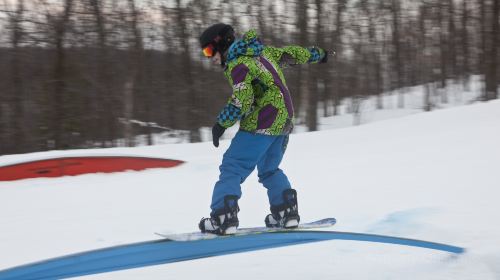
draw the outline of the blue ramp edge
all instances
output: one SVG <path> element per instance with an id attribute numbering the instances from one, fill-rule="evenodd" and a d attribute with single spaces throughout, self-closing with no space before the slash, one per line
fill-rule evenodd
<path id="1" fill-rule="evenodd" d="M 175 241 L 167 239 L 144 242 L 107 248 L 70 255 L 0 271 L 0 280 L 6 280 L 21 279 L 25 280 L 40 279 L 59 279 L 114 271 L 190 260 L 209 257 L 281 247 L 330 240 L 342 240 L 361 241 L 401 245 L 424 248 L 458 254 L 465 253 L 465 248 L 444 244 L 418 240 L 379 235 L 331 231 L 288 231 L 286 232 L 275 232 L 225 237 L 220 237 L 212 239 L 189 241 Z"/>

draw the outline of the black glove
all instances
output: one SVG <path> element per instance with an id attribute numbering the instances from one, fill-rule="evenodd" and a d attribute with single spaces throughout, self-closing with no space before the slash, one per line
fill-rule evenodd
<path id="1" fill-rule="evenodd" d="M 335 56 L 336 52 L 331 50 L 330 51 L 326 50 L 324 50 L 325 54 L 323 58 L 318 62 L 321 63 L 327 63 L 328 61 L 329 56 Z"/>
<path id="2" fill-rule="evenodd" d="M 219 146 L 219 140 L 221 136 L 222 136 L 226 129 L 223 127 L 218 123 L 217 123 L 213 126 L 212 130 L 213 144 L 216 148 L 217 147 Z"/>

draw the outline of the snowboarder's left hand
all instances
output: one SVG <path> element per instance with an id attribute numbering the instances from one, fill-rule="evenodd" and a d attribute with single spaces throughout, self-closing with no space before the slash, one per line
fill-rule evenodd
<path id="1" fill-rule="evenodd" d="M 218 123 L 217 123 L 213 126 L 212 130 L 213 144 L 216 148 L 217 147 L 219 146 L 219 140 L 221 136 L 222 136 L 226 129 L 223 127 Z"/>
<path id="2" fill-rule="evenodd" d="M 323 50 L 325 51 L 325 55 L 323 57 L 319 62 L 320 63 L 327 63 L 328 61 L 329 56 L 333 56 L 332 57 L 336 55 L 336 52 L 332 50 Z"/>

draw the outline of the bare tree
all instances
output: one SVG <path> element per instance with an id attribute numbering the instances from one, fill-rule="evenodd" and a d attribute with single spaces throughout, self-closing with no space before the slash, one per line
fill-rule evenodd
<path id="1" fill-rule="evenodd" d="M 382 65 L 382 61 L 381 57 L 383 48 L 380 46 L 379 39 L 377 34 L 379 30 L 379 24 L 377 21 L 378 17 L 374 10 L 376 10 L 374 6 L 373 9 L 368 8 L 369 42 L 369 46 L 373 62 L 374 73 L 372 81 L 374 82 L 374 93 L 377 97 L 377 101 L 376 106 L 378 110 L 383 109 L 383 103 L 384 79 Z"/>
<path id="2" fill-rule="evenodd" d="M 12 108 L 2 108 L 2 119 L 6 119 L 5 126 L 5 136 L 11 134 L 9 138 L 2 139 L 3 146 L 13 153 L 18 153 L 28 149 L 28 142 L 26 138 L 26 127 L 24 124 L 25 113 L 24 115 L 24 87 L 22 81 L 22 53 L 21 45 L 23 38 L 24 30 L 22 26 L 25 15 L 25 5 L 24 0 L 18 1 L 14 10 L 8 12 L 8 27 L 11 46 L 9 68 L 9 77 L 11 87 L 6 89 L 8 93 L 7 96 L 7 104 L 11 104 Z"/>
<path id="3" fill-rule="evenodd" d="M 306 105 L 307 103 L 306 114 L 306 125 L 309 131 L 316 131 L 318 122 L 318 109 L 319 95 L 321 95 L 320 89 L 318 86 L 319 82 L 323 84 L 323 73 L 324 69 L 317 67 L 315 67 L 309 71 L 311 72 L 303 79 L 308 79 L 307 83 L 308 83 L 307 87 L 304 92 L 308 93 L 303 97 L 308 99 Z M 322 0 L 315 0 L 316 18 L 315 35 L 315 43 L 322 47 L 324 46 L 324 42 L 322 34 L 323 22 L 323 5 Z M 306 25 L 302 31 L 306 34 L 308 33 Z M 301 17 L 306 17 L 301 20 L 307 20 L 306 15 L 301 13 Z"/>
<path id="4" fill-rule="evenodd" d="M 144 62 L 144 48 L 142 31 L 139 25 L 139 11 L 136 4 L 136 0 L 127 0 L 128 9 L 130 17 L 129 24 L 129 28 L 131 35 L 129 49 L 131 56 L 129 63 L 129 70 L 127 74 L 127 80 L 124 86 L 125 89 L 124 94 L 124 106 L 125 110 L 124 113 L 127 118 L 132 119 L 136 110 L 135 102 L 143 89 L 143 73 L 142 73 Z M 130 134 L 131 127 L 126 127 L 126 136 L 129 147 L 135 145 Z M 148 144 L 152 144 L 149 128 L 148 130 Z"/>
<path id="5" fill-rule="evenodd" d="M 424 82 L 425 92 L 423 98 L 423 107 L 425 111 L 431 111 L 434 106 L 432 99 L 434 87 L 434 83 L 432 80 L 432 75 L 429 74 L 429 71 L 432 71 L 433 65 L 432 67 L 431 48 L 432 45 L 427 43 L 427 34 L 428 32 L 426 22 L 428 21 L 429 11 L 431 7 L 425 2 L 420 6 L 419 21 L 419 36 L 420 56 L 421 65 L 419 73 L 420 75 L 420 81 Z"/>
<path id="6" fill-rule="evenodd" d="M 487 42 L 488 38 L 487 25 L 488 21 L 487 20 L 487 0 L 479 0 L 480 12 L 479 19 L 480 28 L 481 40 L 479 65 L 481 74 L 485 75 L 484 76 L 484 85 L 482 89 L 483 90 L 482 95 L 480 99 L 487 100 L 486 81 L 487 63 L 486 65 L 487 60 L 486 56 Z"/>
<path id="7" fill-rule="evenodd" d="M 377 96 L 377 109 L 382 109 L 383 107 L 382 97 L 383 89 L 383 81 L 381 55 L 381 48 L 378 41 L 377 34 L 377 26 L 378 28 L 377 19 L 378 17 L 375 13 L 375 4 L 368 0 L 363 0 L 359 2 L 360 8 L 363 13 L 365 27 L 363 26 L 362 38 L 363 46 L 362 50 L 363 64 L 367 69 L 366 76 L 367 81 L 364 83 L 367 85 L 365 95 L 372 95 Z"/>
<path id="8" fill-rule="evenodd" d="M 458 39 L 457 41 L 458 35 L 456 30 L 455 17 L 456 13 L 455 12 L 455 7 L 454 0 L 448 0 L 447 4 L 448 8 L 448 40 L 447 49 L 448 63 L 450 66 L 450 77 L 456 79 L 457 77 L 457 67 L 458 69 L 457 60 L 457 53 L 456 49 L 458 45 Z"/>
<path id="9" fill-rule="evenodd" d="M 446 30 L 445 9 L 445 4 L 439 0 L 438 4 L 437 14 L 439 27 L 440 27 L 439 39 L 440 53 L 440 69 L 439 71 L 441 84 L 440 82 L 441 103 L 448 103 L 448 98 L 446 86 L 447 86 L 448 70 L 449 67 L 448 62 L 448 52 L 447 35 L 445 31 Z"/>
<path id="10" fill-rule="evenodd" d="M 488 17 L 490 26 L 489 27 L 488 38 L 486 42 L 485 56 L 489 58 L 486 61 L 486 68 L 485 79 L 486 93 L 485 100 L 490 100 L 498 98 L 498 56 L 499 34 L 500 30 L 499 26 L 500 14 L 500 0 L 492 0 L 491 6 L 490 13 Z"/>
<path id="11" fill-rule="evenodd" d="M 199 130 L 197 126 L 199 105 L 197 98 L 197 89 L 194 83 L 192 65 L 190 54 L 190 48 L 188 32 L 188 24 L 189 20 L 188 15 L 188 9 L 181 6 L 181 0 L 176 0 L 177 6 L 176 13 L 177 11 L 177 17 L 176 21 L 178 25 L 178 29 L 179 35 L 182 60 L 183 65 L 180 67 L 183 79 L 187 82 L 184 92 L 187 98 L 187 106 L 185 116 L 187 120 L 187 126 L 190 131 L 190 142 L 200 142 L 201 138 Z"/>
<path id="12" fill-rule="evenodd" d="M 49 11 L 46 16 L 49 18 L 49 27 L 52 32 L 52 43 L 55 49 L 55 59 L 52 74 L 52 85 L 51 98 L 52 104 L 49 117 L 50 137 L 51 143 L 49 145 L 56 149 L 68 148 L 68 136 L 65 130 L 64 124 L 67 114 L 65 107 L 65 96 L 67 93 L 67 73 L 66 69 L 67 61 L 67 57 L 65 49 L 65 41 L 69 26 L 69 23 L 73 7 L 73 0 L 64 0 L 63 12 L 51 14 Z M 50 4 L 45 2 L 46 6 Z"/>
<path id="13" fill-rule="evenodd" d="M 340 104 L 343 89 L 342 86 L 344 73 L 343 68 L 343 47 L 344 23 L 343 18 L 347 8 L 348 0 L 337 0 L 337 4 L 335 16 L 335 30 L 332 35 L 332 45 L 334 50 L 339 54 L 336 60 L 336 64 L 334 68 L 332 78 L 334 83 L 334 87 L 332 88 L 333 110 L 333 115 L 338 115 L 339 113 L 338 109 Z"/>
<path id="14" fill-rule="evenodd" d="M 95 29 L 97 33 L 97 65 L 94 86 L 94 90 L 93 97 L 100 101 L 94 103 L 95 114 L 90 123 L 97 123 L 99 127 L 95 127 L 98 132 L 97 136 L 101 143 L 101 147 L 105 147 L 110 143 L 118 137 L 117 128 L 115 124 L 116 118 L 112 93 L 110 87 L 111 83 L 110 66 L 111 63 L 108 54 L 108 32 L 106 26 L 106 16 L 104 15 L 103 8 L 105 1 L 92 0 L 88 0 L 95 22 Z"/>
<path id="15" fill-rule="evenodd" d="M 468 2 L 467 0 L 462 0 L 462 7 L 461 30 L 461 36 L 462 58 L 462 76 L 464 88 L 469 91 L 469 76 L 471 72 L 470 61 L 469 32 L 468 32 L 470 17 Z"/>
<path id="16" fill-rule="evenodd" d="M 299 102 L 296 106 L 296 111 L 295 115 L 301 118 L 304 118 L 307 126 L 310 130 L 315 129 L 315 125 L 311 119 L 316 117 L 306 114 L 309 110 L 309 106 L 315 106 L 310 103 L 309 70 L 307 66 L 302 66 L 298 68 L 297 89 L 297 94 Z M 296 5 L 298 41 L 298 45 L 304 46 L 308 44 L 308 29 L 309 25 L 308 16 L 308 0 L 302 1 L 297 1 Z"/>
<path id="17" fill-rule="evenodd" d="M 404 78 L 402 57 L 401 42 L 401 11 L 401 4 L 399 0 L 392 0 L 390 8 L 392 15 L 392 42 L 394 51 L 393 58 L 394 67 L 396 78 L 396 87 L 401 90 L 404 86 Z M 404 92 L 400 91 L 398 101 L 398 107 L 403 109 L 404 105 Z"/>

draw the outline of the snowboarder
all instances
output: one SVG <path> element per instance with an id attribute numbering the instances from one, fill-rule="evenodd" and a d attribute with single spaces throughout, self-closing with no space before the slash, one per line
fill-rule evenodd
<path id="1" fill-rule="evenodd" d="M 241 196 L 241 184 L 257 166 L 259 181 L 267 190 L 271 213 L 265 217 L 265 226 L 291 228 L 299 226 L 300 218 L 298 211 L 297 193 L 292 187 L 287 177 L 279 167 L 286 149 L 293 124 L 294 111 L 291 98 L 281 68 L 287 64 L 324 63 L 328 61 L 328 52 L 318 47 L 310 47 L 288 46 L 281 48 L 263 45 L 253 29 L 245 33 L 242 39 L 236 40 L 233 28 L 229 25 L 218 23 L 207 28 L 199 38 L 203 54 L 224 68 L 224 74 L 233 89 L 233 94 L 218 116 L 215 124 L 212 129 L 213 145 L 218 148 L 220 138 L 227 129 L 240 120 L 240 128 L 224 155 L 220 169 L 220 177 L 213 190 L 210 218 L 202 218 L 199 224 L 200 231 L 222 235 L 235 233 L 239 223 L 237 215 L 239 211 L 238 200 Z"/>

